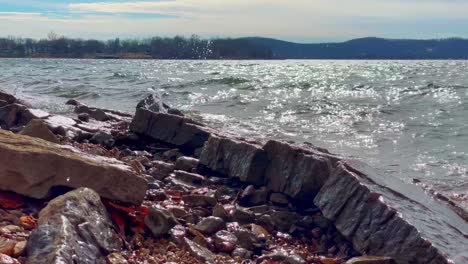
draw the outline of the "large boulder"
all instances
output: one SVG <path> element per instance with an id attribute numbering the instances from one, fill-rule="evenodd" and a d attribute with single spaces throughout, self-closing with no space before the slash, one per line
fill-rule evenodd
<path id="1" fill-rule="evenodd" d="M 227 175 L 231 177 L 237 178 L 244 182 L 260 185 L 264 184 L 264 173 L 267 162 L 267 157 L 264 150 L 260 146 L 228 138 L 211 135 L 207 142 L 205 144 L 200 157 L 200 163 L 210 169 L 216 172 Z"/>
<path id="2" fill-rule="evenodd" d="M 147 187 L 147 182 L 128 166 L 118 160 L 89 155 L 69 146 L 60 146 L 43 140 L 15 134 L 0 129 L 0 160 L 8 160 L 8 162 L 0 162 L 0 190 L 13 191 L 34 198 L 46 198 L 53 187 L 68 187 L 72 188 L 87 187 L 94 189 L 102 196 L 110 199 L 139 204 L 143 201 Z"/>
<path id="3" fill-rule="evenodd" d="M 27 243 L 27 247 L 28 263 L 32 264 L 77 263 L 83 264 L 88 263 L 96 263 L 100 259 L 111 253 L 122 249 L 122 243 L 108 214 L 98 194 L 92 190 L 87 188 L 80 188 L 53 199 L 39 214 L 38 225 L 37 229 L 33 231 Z"/>
<path id="4" fill-rule="evenodd" d="M 270 139 L 264 147 L 267 156 L 269 161 L 265 171 L 265 177 L 267 182 L 267 186 L 271 191 L 283 193 L 297 200 L 307 201 L 311 201 L 326 181 L 337 158 L 333 156 L 315 149 L 306 149 L 297 147 Z"/>
<path id="5" fill-rule="evenodd" d="M 468 228 L 465 222 L 453 212 L 428 201 L 428 197 L 418 189 L 406 190 L 407 186 L 401 183 L 395 186 L 387 178 L 370 174 L 365 174 L 353 168 L 345 161 L 340 161 L 313 201 L 321 210 L 324 216 L 333 221 L 337 229 L 351 242 L 356 250 L 371 255 L 393 257 L 397 263 L 405 264 L 410 263 L 449 263 L 448 256 L 462 263 L 468 260 L 466 253 L 468 242 L 465 236 Z M 398 208 L 397 212 L 393 207 Z"/>
<path id="6" fill-rule="evenodd" d="M 211 129 L 204 127 L 189 119 L 176 115 L 162 113 L 158 113 L 142 108 L 137 108 L 135 115 L 130 126 L 130 131 L 140 134 L 177 146 L 186 151 L 193 153 L 194 150 L 203 146 L 208 139 L 211 132 Z"/>
<path id="7" fill-rule="evenodd" d="M 11 104 L 1 107 L 0 108 L 0 127 L 4 129 L 9 129 L 18 124 L 21 119 L 22 112 L 26 109 L 26 107 L 22 105 L 14 103 L 15 104 Z"/>

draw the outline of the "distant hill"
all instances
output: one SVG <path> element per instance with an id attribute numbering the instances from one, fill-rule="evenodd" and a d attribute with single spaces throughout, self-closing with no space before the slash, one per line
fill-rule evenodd
<path id="1" fill-rule="evenodd" d="M 455 38 L 435 40 L 416 40 L 372 38 L 374 37 L 356 39 L 344 42 L 338 43 L 302 44 L 266 38 L 257 37 L 241 38 L 253 44 L 264 46 L 270 49 L 274 58 L 281 59 L 468 59 L 468 39 Z"/>
<path id="2" fill-rule="evenodd" d="M 257 37 L 237 38 L 223 38 L 203 39 L 195 35 L 190 37 L 176 36 L 172 38 L 164 37 L 155 37 L 143 39 L 112 39 L 107 41 L 88 39 L 76 39 L 64 37 L 51 36 L 46 39 L 14 38 L 15 37 L 0 38 L 0 57 L 65 58 L 129 59 L 187 59 L 196 60 L 213 59 L 217 60 L 228 59 L 240 60 L 249 59 L 468 59 L 468 39 L 455 38 L 435 40 L 410 40 L 400 39 L 362 38 L 339 43 L 302 44 L 273 39 Z"/>

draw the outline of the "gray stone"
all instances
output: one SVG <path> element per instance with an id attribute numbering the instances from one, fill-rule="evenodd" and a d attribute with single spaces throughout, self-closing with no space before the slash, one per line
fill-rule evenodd
<path id="1" fill-rule="evenodd" d="M 355 257 L 345 262 L 345 264 L 396 264 L 395 260 L 394 259 L 389 257 L 373 256 L 362 256 L 360 257 Z"/>
<path id="2" fill-rule="evenodd" d="M 199 195 L 184 195 L 183 198 L 184 203 L 189 206 L 209 207 L 211 207 L 215 206 L 217 202 L 216 198 L 212 197 L 213 196 Z"/>
<path id="3" fill-rule="evenodd" d="M 182 156 L 184 157 L 180 157 L 176 160 L 175 167 L 178 170 L 186 171 L 187 172 L 191 172 L 195 169 L 196 169 L 199 163 L 199 160 L 194 158 L 188 157 Z"/>
<path id="4" fill-rule="evenodd" d="M 421 237 L 421 233 L 412 225 L 401 217 L 396 211 L 387 205 L 379 195 L 370 189 L 368 184 L 372 184 L 365 175 L 351 168 L 344 162 L 339 162 L 336 168 L 313 201 L 321 209 L 324 216 L 333 221 L 336 227 L 346 238 L 352 242 L 355 249 L 361 252 L 365 252 L 370 255 L 382 255 L 393 257 L 397 263 L 431 263 L 436 259 L 440 259 L 436 263 L 449 263 L 446 258 L 442 257 L 440 252 L 427 241 Z"/>
<path id="5" fill-rule="evenodd" d="M 77 114 L 79 115 L 77 116 L 79 120 L 84 122 L 88 122 L 90 118 L 90 115 L 87 113 L 79 113 L 81 114 Z"/>
<path id="6" fill-rule="evenodd" d="M 135 115 L 130 126 L 130 131 L 140 134 L 174 145 L 193 153 L 194 150 L 203 146 L 212 131 L 205 127 L 200 126 L 190 119 L 175 115 L 161 113 L 157 113 L 141 108 L 137 108 Z"/>
<path id="7" fill-rule="evenodd" d="M 251 185 L 245 189 L 241 195 L 239 200 L 241 203 L 243 205 L 251 207 L 252 206 L 257 206 L 262 205 L 267 203 L 267 200 L 269 192 L 265 187 L 262 187 L 258 189 L 256 189 Z"/>
<path id="8" fill-rule="evenodd" d="M 205 234 L 213 234 L 221 230 L 226 228 L 226 224 L 222 218 L 211 216 L 209 217 L 203 218 L 194 228 L 201 232 Z"/>
<path id="9" fill-rule="evenodd" d="M 261 262 L 265 260 L 271 260 L 276 262 L 280 262 L 286 264 L 305 264 L 306 262 L 303 258 L 298 255 L 279 251 L 280 252 L 274 252 L 269 254 L 263 255 L 259 257 L 258 261 Z"/>
<path id="10" fill-rule="evenodd" d="M 92 143 L 101 145 L 107 147 L 111 147 L 114 143 L 115 142 L 113 136 L 107 133 L 100 131 L 96 133 L 88 140 Z"/>
<path id="11" fill-rule="evenodd" d="M 187 171 L 182 171 L 176 170 L 175 172 L 174 170 L 175 176 L 175 178 L 180 181 L 187 184 L 196 186 L 200 186 L 206 182 L 206 178 L 203 176 L 198 174 L 186 172 Z"/>
<path id="12" fill-rule="evenodd" d="M 169 108 L 165 106 L 162 100 L 159 95 L 155 93 L 150 93 L 152 94 L 148 94 L 145 98 L 138 102 L 137 106 L 135 107 L 140 108 L 141 108 L 149 110 L 153 112 L 162 113 L 167 113 Z"/>
<path id="13" fill-rule="evenodd" d="M 31 120 L 36 119 L 45 119 L 51 115 L 47 112 L 43 111 L 39 109 L 33 109 L 29 108 L 31 109 L 26 109 L 21 113 L 21 117 L 19 121 L 18 121 L 20 125 L 24 125 L 30 122 Z"/>
<path id="14" fill-rule="evenodd" d="M 47 206 L 40 212 L 39 216 L 37 229 L 33 231 L 27 243 L 28 263 L 34 264 L 69 263 L 94 263 L 98 259 L 104 257 L 108 254 L 122 249 L 122 242 L 116 232 L 113 224 L 98 194 L 91 189 L 81 188 L 58 197 L 49 202 Z"/>
<path id="15" fill-rule="evenodd" d="M 265 176 L 267 180 L 267 187 L 273 191 L 283 193 L 295 199 L 305 201 L 310 201 L 320 189 L 327 179 L 334 163 L 335 159 L 327 154 L 317 151 L 308 150 L 292 146 L 288 144 L 271 140 L 263 147 L 268 156 L 269 162 L 265 172 Z"/>
<path id="16" fill-rule="evenodd" d="M 243 248 L 236 248 L 231 254 L 232 257 L 239 257 L 243 259 L 250 259 L 252 257 L 253 253 L 253 252 Z"/>
<path id="17" fill-rule="evenodd" d="M 162 180 L 170 175 L 174 170 L 174 166 L 173 164 L 160 161 L 152 161 L 151 163 L 152 167 L 149 171 L 149 174 L 157 180 Z"/>
<path id="18" fill-rule="evenodd" d="M 17 104 L 10 104 L 0 108 L 0 124 L 1 128 L 5 129 L 9 129 L 14 126 L 16 126 L 19 122 L 21 118 L 21 114 L 26 108 L 25 106 Z"/>
<path id="19" fill-rule="evenodd" d="M 213 216 L 218 217 L 226 221 L 228 221 L 230 218 L 229 214 L 222 204 L 218 203 L 213 207 Z"/>
<path id="20" fill-rule="evenodd" d="M 216 249 L 217 249 L 221 252 L 229 253 L 233 251 L 236 247 L 237 243 L 237 237 L 231 232 L 225 230 L 221 230 L 216 233 L 214 237 L 214 242 Z"/>
<path id="21" fill-rule="evenodd" d="M 296 224 L 302 218 L 297 213 L 288 211 L 275 211 L 271 213 L 271 215 L 272 219 L 276 228 L 283 232 L 289 232 L 292 226 Z"/>
<path id="22" fill-rule="evenodd" d="M 236 207 L 233 212 L 231 217 L 232 221 L 237 222 L 240 224 L 246 224 L 253 223 L 255 220 L 255 215 L 254 213 L 242 208 L 238 207 Z"/>
<path id="23" fill-rule="evenodd" d="M 17 102 L 17 101 L 16 97 L 10 94 L 6 93 L 2 91 L 0 91 L 0 100 L 6 101 L 8 104 L 12 104 Z"/>
<path id="24" fill-rule="evenodd" d="M 284 194 L 280 193 L 272 193 L 270 196 L 270 202 L 275 205 L 282 206 L 287 206 L 289 204 L 289 200 Z"/>
<path id="25" fill-rule="evenodd" d="M 80 114 L 85 113 L 89 115 L 89 117 L 93 118 L 98 121 L 107 121 L 111 119 L 112 118 L 101 109 L 96 108 L 92 108 L 82 104 L 78 104 L 80 105 L 75 106 L 75 113 Z"/>
<path id="26" fill-rule="evenodd" d="M 54 143 L 59 144 L 60 142 L 58 138 L 50 131 L 48 127 L 42 120 L 38 119 L 33 119 L 25 126 L 19 134 L 38 138 Z"/>
<path id="27" fill-rule="evenodd" d="M 242 228 L 241 228 L 235 231 L 234 230 L 234 234 L 237 238 L 239 246 L 248 250 L 254 250 L 263 246 L 263 243 L 249 230 Z"/>
<path id="28" fill-rule="evenodd" d="M 154 237 L 159 237 L 168 234 L 171 229 L 178 223 L 174 216 L 167 210 L 162 208 L 154 207 L 150 207 L 149 213 L 144 220 L 146 225 L 152 233 Z"/>
<path id="29" fill-rule="evenodd" d="M 214 263 L 214 260 L 215 256 L 211 251 L 204 247 L 192 241 L 187 238 L 183 238 L 186 246 L 188 250 L 191 254 L 193 256 L 199 260 L 205 263 Z"/>
<path id="30" fill-rule="evenodd" d="M 264 171 L 267 164 L 267 159 L 262 147 L 233 139 L 211 135 L 203 149 L 200 158 L 200 164 L 201 164 L 214 171 L 231 177 L 240 179 L 241 181 L 257 185 L 264 185 Z"/>

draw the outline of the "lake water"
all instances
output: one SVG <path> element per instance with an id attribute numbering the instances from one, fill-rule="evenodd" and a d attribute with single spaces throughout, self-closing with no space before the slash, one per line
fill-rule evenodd
<path id="1" fill-rule="evenodd" d="M 132 112 L 137 102 L 151 90 L 158 91 L 170 105 L 192 112 L 214 126 L 260 139 L 275 138 L 301 142 L 306 141 L 318 146 L 327 148 L 332 152 L 359 159 L 407 182 L 417 179 L 452 197 L 463 200 L 468 190 L 468 61 L 184 61 L 29 59 L 0 59 L 0 88 L 25 98 L 38 107 L 57 113 L 66 113 L 72 110 L 63 103 L 70 98 L 75 98 L 90 105 Z"/>

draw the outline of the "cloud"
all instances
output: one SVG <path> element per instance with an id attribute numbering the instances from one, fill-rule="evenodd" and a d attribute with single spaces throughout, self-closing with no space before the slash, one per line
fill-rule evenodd
<path id="1" fill-rule="evenodd" d="M 454 0 L 450 1 L 434 0 L 383 0 L 171 0 L 149 1 L 115 1 L 69 0 L 61 2 L 46 0 L 49 5 L 58 4 L 52 8 L 23 15 L 18 13 L 9 15 L 0 15 L 1 34 L 10 34 L 36 37 L 45 35 L 51 30 L 70 36 L 105 38 L 119 36 L 187 35 L 196 34 L 207 37 L 216 36 L 262 36 L 304 41 L 343 40 L 351 38 L 368 36 L 429 38 L 438 36 L 443 37 L 445 32 L 454 35 L 468 37 L 468 19 L 465 14 L 468 9 L 468 1 Z M 27 0 L 32 3 L 37 1 Z"/>

